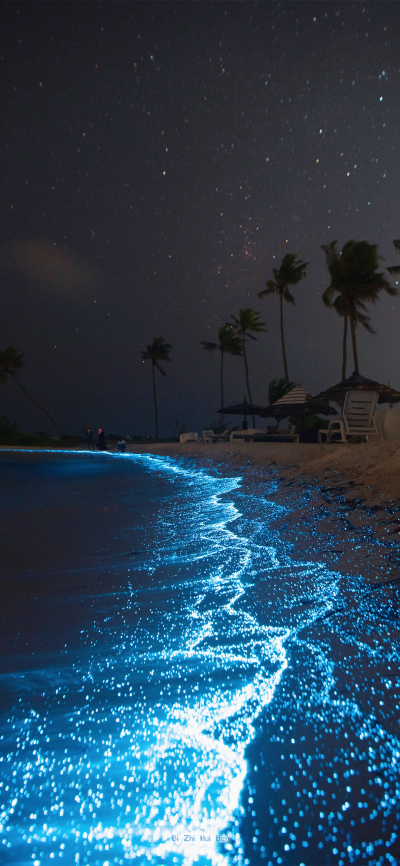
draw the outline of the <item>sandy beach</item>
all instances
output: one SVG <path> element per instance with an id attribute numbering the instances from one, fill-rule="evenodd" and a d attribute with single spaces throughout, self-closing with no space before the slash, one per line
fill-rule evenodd
<path id="1" fill-rule="evenodd" d="M 307 489 L 307 511 L 312 508 L 315 519 L 320 511 L 320 533 L 342 538 L 341 516 L 335 503 L 339 499 L 349 506 L 349 519 L 355 533 L 379 540 L 383 540 L 396 549 L 399 539 L 400 501 L 400 443 L 375 442 L 352 445 L 332 445 L 277 443 L 249 443 L 235 442 L 210 445 L 199 443 L 175 444 L 130 445 L 128 450 L 133 453 L 152 453 L 175 457 L 186 457 L 210 468 L 213 464 L 220 471 L 241 472 L 248 483 L 252 481 L 260 496 L 265 496 L 264 485 L 273 481 L 280 481 L 272 498 L 289 509 L 293 506 L 290 521 L 294 527 L 299 524 L 305 515 L 297 506 L 300 495 Z M 352 571 L 359 572 L 361 560 L 371 559 L 370 551 L 356 549 L 355 539 L 346 533 L 342 546 L 346 547 L 346 566 Z M 393 563 L 382 564 L 382 551 L 378 562 L 366 570 L 364 576 L 376 580 L 396 576 L 398 572 Z M 296 538 L 299 543 L 297 527 Z"/>
<path id="2" fill-rule="evenodd" d="M 263 470 L 267 477 L 279 476 L 286 481 L 302 481 L 316 485 L 349 487 L 345 498 L 362 500 L 371 505 L 394 502 L 400 498 L 400 443 L 372 442 L 346 445 L 342 444 L 329 445 L 286 443 L 248 443 L 235 440 L 235 442 L 206 445 L 202 443 L 129 445 L 128 450 L 133 453 L 155 453 L 171 456 L 188 457 L 203 461 L 212 461 L 220 465 L 224 463 L 227 467 L 248 471 L 250 467 Z"/>

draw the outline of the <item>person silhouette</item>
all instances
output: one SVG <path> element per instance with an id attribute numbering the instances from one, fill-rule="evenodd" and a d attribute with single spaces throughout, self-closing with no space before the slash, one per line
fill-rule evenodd
<path id="1" fill-rule="evenodd" d="M 103 429 L 99 428 L 98 432 L 97 449 L 101 451 L 106 451 L 107 449 L 105 441 L 105 434 Z"/>
<path id="2" fill-rule="evenodd" d="M 88 450 L 94 450 L 94 441 L 93 432 L 89 426 L 86 430 L 86 428 L 82 427 L 82 429 L 84 432 L 86 436 L 86 442 Z"/>

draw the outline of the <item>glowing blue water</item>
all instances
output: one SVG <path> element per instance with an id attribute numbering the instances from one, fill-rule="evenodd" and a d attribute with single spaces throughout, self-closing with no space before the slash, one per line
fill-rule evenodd
<path id="1" fill-rule="evenodd" d="M 377 862 L 373 841 L 355 842 L 335 827 L 351 813 L 362 743 L 381 755 L 380 772 L 389 793 L 373 801 L 381 815 L 397 803 L 398 738 L 362 711 L 354 696 L 336 696 L 334 666 L 327 643 L 306 631 L 339 602 L 340 575 L 319 563 L 293 563 L 288 545 L 266 527 L 282 507 L 242 497 L 239 478 L 218 478 L 176 461 L 149 456 L 81 454 L 20 455 L 4 460 L 3 503 L 3 542 L 13 550 L 6 573 L 2 679 L 4 690 L 1 724 L 1 863 L 46 865 L 61 857 L 66 862 L 108 865 L 127 862 L 180 864 L 281 863 L 316 866 L 317 822 L 322 863 Z M 388 857 L 394 857 L 396 835 L 392 823 Z M 331 806 L 324 789 L 336 784 Z M 254 810 L 258 788 L 263 811 Z M 347 741 L 352 730 L 360 746 Z M 262 739 L 263 724 L 269 733 Z"/>

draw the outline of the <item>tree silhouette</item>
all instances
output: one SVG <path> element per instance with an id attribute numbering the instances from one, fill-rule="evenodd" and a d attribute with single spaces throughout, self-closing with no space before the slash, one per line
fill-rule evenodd
<path id="1" fill-rule="evenodd" d="M 286 381 L 289 381 L 289 377 L 285 346 L 283 320 L 283 300 L 295 305 L 295 300 L 288 287 L 296 285 L 306 276 L 306 268 L 308 264 L 300 259 L 296 260 L 296 254 L 288 254 L 283 258 L 279 268 L 273 268 L 274 280 L 267 280 L 265 289 L 258 293 L 258 297 L 261 298 L 271 294 L 276 294 L 279 296 L 280 308 L 280 324 L 281 340 L 285 375 Z"/>
<path id="2" fill-rule="evenodd" d="M 249 381 L 248 365 L 246 351 L 246 337 L 254 340 L 258 339 L 252 335 L 255 333 L 266 332 L 265 323 L 260 321 L 260 313 L 250 308 L 242 310 L 240 308 L 238 317 L 231 315 L 234 324 L 233 327 L 241 339 L 242 345 L 242 353 L 244 358 L 246 382 L 249 400 L 251 406 L 253 403 Z M 253 428 L 255 427 L 255 418 L 252 414 Z"/>
<path id="3" fill-rule="evenodd" d="M 18 351 L 12 346 L 8 346 L 7 348 L 0 352 L 0 384 L 4 385 L 7 381 L 7 377 L 11 377 L 17 385 L 34 404 L 48 417 L 55 429 L 59 438 L 61 438 L 61 433 L 54 420 L 44 407 L 39 404 L 37 400 L 32 397 L 26 389 L 22 386 L 17 377 L 16 371 L 23 365 L 23 354 L 18 354 Z"/>
<path id="4" fill-rule="evenodd" d="M 169 353 L 172 347 L 171 344 L 165 342 L 164 338 L 160 337 L 161 338 L 154 338 L 152 344 L 147 346 L 146 351 L 141 351 L 141 355 L 144 363 L 145 360 L 150 360 L 152 363 L 153 396 L 155 409 L 155 438 L 157 441 L 159 437 L 158 414 L 155 375 L 155 368 L 165 377 L 167 375 L 163 368 L 160 366 L 160 362 L 170 361 Z"/>
<path id="5" fill-rule="evenodd" d="M 321 247 L 325 253 L 327 266 L 331 277 L 331 285 L 323 292 L 322 300 L 327 307 L 334 307 L 340 316 L 344 318 L 343 352 L 342 361 L 342 380 L 346 379 L 346 367 L 347 327 L 349 321 L 350 327 L 355 371 L 359 372 L 359 367 L 356 340 L 356 327 L 360 324 L 371 333 L 375 333 L 370 324 L 370 319 L 367 313 L 366 303 L 375 303 L 382 289 L 392 296 L 399 294 L 398 290 L 389 283 L 382 273 L 377 272 L 380 258 L 377 253 L 377 245 L 362 241 L 358 242 L 351 240 L 345 244 L 340 253 L 336 251 L 337 240 Z"/>
<path id="6" fill-rule="evenodd" d="M 224 353 L 238 356 L 242 356 L 242 343 L 241 339 L 235 332 L 232 325 L 228 323 L 218 329 L 218 343 L 201 341 L 204 350 L 211 351 L 218 349 L 220 352 L 220 381 L 221 403 L 221 409 L 224 405 L 224 387 L 223 383 L 224 361 Z M 221 424 L 224 425 L 224 417 L 222 414 L 221 419 Z"/>

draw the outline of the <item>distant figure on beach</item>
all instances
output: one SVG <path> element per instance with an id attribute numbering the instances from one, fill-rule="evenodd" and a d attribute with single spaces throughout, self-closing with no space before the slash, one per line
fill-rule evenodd
<path id="1" fill-rule="evenodd" d="M 103 428 L 99 428 L 98 432 L 97 449 L 101 451 L 106 451 L 107 449 L 105 442 L 105 436 Z"/>
<path id="2" fill-rule="evenodd" d="M 117 446 L 120 452 L 125 452 L 126 450 L 126 442 L 124 438 L 122 437 L 118 442 Z"/>
<path id="3" fill-rule="evenodd" d="M 93 432 L 89 426 L 86 430 L 86 428 L 82 427 L 83 430 L 86 436 L 86 442 L 88 450 L 94 450 L 94 441 Z"/>

